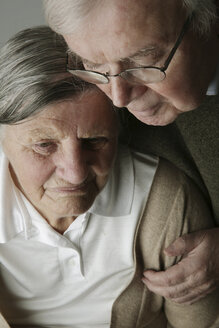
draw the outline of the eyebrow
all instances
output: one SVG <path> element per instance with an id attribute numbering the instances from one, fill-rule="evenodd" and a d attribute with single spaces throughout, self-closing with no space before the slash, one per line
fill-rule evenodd
<path id="1" fill-rule="evenodd" d="M 124 58 L 120 58 L 119 61 L 123 62 L 128 60 L 132 60 L 146 56 L 148 56 L 152 54 L 156 55 L 161 52 L 157 45 L 149 45 L 146 47 L 141 49 L 132 55 L 129 56 Z M 75 56 L 76 60 L 80 61 L 86 64 L 88 64 L 94 67 L 97 67 L 103 64 L 98 63 L 95 63 L 84 58 L 78 55 L 69 49 L 68 51 L 70 55 Z"/>
<path id="2" fill-rule="evenodd" d="M 38 138 L 39 136 L 48 139 L 46 138 L 50 139 L 54 139 L 55 135 L 54 136 L 54 131 L 50 128 L 37 128 L 33 130 L 28 130 L 28 137 L 34 138 Z M 52 135 L 53 133 L 53 137 Z"/>
<path id="3" fill-rule="evenodd" d="M 71 49 L 68 49 L 68 54 L 71 56 L 75 57 L 76 61 L 76 62 L 80 62 L 91 65 L 97 67 L 102 64 L 94 63 L 82 57 L 75 53 L 76 52 L 71 51 Z"/>
<path id="4" fill-rule="evenodd" d="M 74 52 L 69 48 L 68 47 L 67 53 L 70 57 L 71 59 L 71 56 L 75 58 L 76 60 L 77 61 L 81 61 L 79 62 L 86 60 L 84 59 Z"/>
<path id="5" fill-rule="evenodd" d="M 134 54 L 124 59 L 121 59 L 121 61 L 125 60 L 126 59 L 134 59 L 146 56 L 153 54 L 157 54 L 159 51 L 158 52 L 158 47 L 153 45 L 151 46 L 149 46 L 145 48 L 143 48 L 138 51 Z"/>

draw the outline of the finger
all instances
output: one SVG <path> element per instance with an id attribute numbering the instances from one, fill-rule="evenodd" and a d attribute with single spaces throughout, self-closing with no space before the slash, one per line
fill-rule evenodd
<path id="1" fill-rule="evenodd" d="M 209 275 L 208 268 L 205 263 L 201 261 L 197 262 L 195 254 L 190 253 L 187 257 L 183 258 L 180 262 L 176 264 L 164 271 L 159 271 L 159 272 L 152 270 L 147 270 L 143 272 L 144 277 L 154 284 L 165 287 L 172 286 L 183 283 L 187 280 L 191 280 L 191 285 L 193 286 L 198 284 L 200 285 L 204 283 L 209 279 Z"/>
<path id="2" fill-rule="evenodd" d="M 179 256 L 185 254 L 187 254 L 197 247 L 204 239 L 206 233 L 203 229 L 203 231 L 194 232 L 189 234 L 186 234 L 178 238 L 166 248 L 165 249 L 164 251 L 166 255 L 173 256 Z"/>
<path id="3" fill-rule="evenodd" d="M 192 271 L 190 267 L 184 267 L 183 263 L 183 259 L 182 261 L 175 265 L 169 268 L 165 271 L 155 272 L 157 271 L 150 270 L 146 270 L 143 274 L 145 278 L 155 285 L 165 287 L 174 286 L 181 283 L 186 280 L 186 276 L 193 274 L 193 269 Z"/>
<path id="4" fill-rule="evenodd" d="M 186 295 L 181 297 L 171 299 L 171 301 L 172 301 L 179 304 L 185 304 L 190 305 L 205 297 L 210 293 L 216 289 L 216 285 L 215 285 L 203 284 L 205 285 L 201 286 L 197 289 L 190 291 L 191 292 Z"/>
<path id="5" fill-rule="evenodd" d="M 212 286 L 216 284 L 213 280 L 206 277 L 205 272 L 201 271 L 199 271 L 194 274 L 192 274 L 189 276 L 183 281 L 175 285 L 161 285 L 146 278 L 141 279 L 145 283 L 149 290 L 166 298 L 174 299 L 178 298 L 183 297 L 190 294 L 194 291 L 194 292 L 201 293 L 203 288 L 205 288 L 204 292 L 205 291 L 212 288 Z"/>
<path id="6" fill-rule="evenodd" d="M 198 274 L 194 281 L 194 277 L 191 277 L 186 281 L 182 283 L 175 286 L 167 287 L 163 287 L 155 285 L 145 278 L 141 279 L 145 284 L 149 290 L 168 299 L 170 299 L 178 303 L 182 303 L 190 301 L 193 301 L 193 299 L 199 298 L 203 297 L 209 293 L 217 287 L 217 285 L 213 280 L 205 281 L 204 278 L 200 279 L 198 278 Z"/>
<path id="7" fill-rule="evenodd" d="M 178 298 L 186 296 L 191 293 L 190 289 L 186 283 L 183 283 L 179 285 L 168 287 L 163 287 L 155 285 L 146 279 L 144 278 L 142 278 L 143 283 L 145 284 L 150 291 L 154 293 L 164 297 L 168 299 L 178 299 Z"/>
<path id="8" fill-rule="evenodd" d="M 181 297 L 185 296 L 187 294 L 187 290 L 183 289 L 182 290 L 179 286 L 169 287 L 163 287 L 155 285 L 149 281 L 145 278 L 142 278 L 143 283 L 145 284 L 150 291 L 163 297 L 170 299 Z"/>

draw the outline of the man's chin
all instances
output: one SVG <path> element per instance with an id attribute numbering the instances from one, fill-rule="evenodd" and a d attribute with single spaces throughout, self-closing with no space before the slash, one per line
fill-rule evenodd
<path id="1" fill-rule="evenodd" d="M 130 111 L 137 119 L 144 123 L 148 125 L 159 126 L 165 126 L 173 122 L 178 116 L 181 112 L 177 110 L 171 109 L 173 108 L 167 109 L 160 108 L 160 109 L 151 115 L 146 111 Z"/>

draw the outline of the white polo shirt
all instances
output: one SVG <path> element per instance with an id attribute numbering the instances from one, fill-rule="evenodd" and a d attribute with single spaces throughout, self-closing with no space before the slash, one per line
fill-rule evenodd
<path id="1" fill-rule="evenodd" d="M 127 287 L 134 274 L 134 258 L 133 245 L 135 230 L 144 208 L 157 166 L 158 161 L 157 157 L 135 153 L 131 153 L 126 147 L 120 147 L 118 156 L 107 183 L 103 191 L 99 194 L 89 211 L 77 218 L 62 235 L 55 231 L 40 215 L 12 182 L 8 168 L 8 160 L 1 154 L 0 171 L 0 264 L 0 309 L 10 324 L 38 325 L 44 327 L 105 328 L 110 326 L 112 305 L 121 292 Z"/>

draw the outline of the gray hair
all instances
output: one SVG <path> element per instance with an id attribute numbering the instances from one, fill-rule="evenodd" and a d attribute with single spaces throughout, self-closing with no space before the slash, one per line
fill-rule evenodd
<path id="1" fill-rule="evenodd" d="M 86 19 L 90 12 L 96 9 L 98 5 L 105 0 L 42 0 L 44 7 L 46 20 L 53 30 L 61 34 L 71 34 L 79 27 L 82 20 Z M 216 21 L 217 17 L 217 8 L 214 0 L 181 0 L 183 6 L 187 9 L 188 14 L 195 13 L 193 21 L 193 28 L 195 32 L 200 34 L 206 36 L 210 33 L 212 26 Z"/>
<path id="2" fill-rule="evenodd" d="M 0 124 L 13 124 L 36 114 L 43 109 L 46 105 L 56 102 L 69 99 L 77 94 L 94 87 L 87 83 L 75 78 L 66 71 L 66 56 L 67 46 L 62 36 L 58 35 L 46 26 L 41 26 L 23 30 L 10 39 L 0 51 Z"/>

